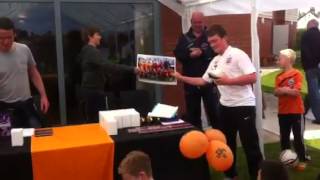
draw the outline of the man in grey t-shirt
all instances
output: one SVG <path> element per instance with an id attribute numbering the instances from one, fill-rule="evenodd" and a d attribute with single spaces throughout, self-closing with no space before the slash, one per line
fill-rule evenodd
<path id="1" fill-rule="evenodd" d="M 42 79 L 38 70 L 34 59 L 30 50 L 26 45 L 14 42 L 15 31 L 13 22 L 8 18 L 4 17 L 0 17 L 0 110 L 10 109 L 14 109 L 14 116 L 12 124 L 12 127 L 34 127 L 36 128 L 41 127 L 36 111 L 33 104 L 30 91 L 29 78 L 39 92 L 41 98 L 40 101 L 41 112 L 46 113 L 49 107 L 49 103 Z"/>

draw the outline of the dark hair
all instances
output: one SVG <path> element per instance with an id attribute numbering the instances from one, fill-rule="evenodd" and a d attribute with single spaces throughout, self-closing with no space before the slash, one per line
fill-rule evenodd
<path id="1" fill-rule="evenodd" d="M 14 24 L 11 19 L 10 19 L 7 17 L 0 17 L 0 29 L 11 30 L 15 30 Z"/>
<path id="2" fill-rule="evenodd" d="M 93 27 L 88 27 L 82 30 L 82 40 L 86 43 L 88 43 L 89 39 L 88 36 L 92 36 L 96 33 L 99 33 L 100 35 L 101 31 L 98 27 L 95 27 L 91 26 Z"/>
<path id="3" fill-rule="evenodd" d="M 217 35 L 222 38 L 226 36 L 227 34 L 227 33 L 224 28 L 220 25 L 212 25 L 208 30 L 207 35 L 210 36 L 208 37 Z"/>
<path id="4" fill-rule="evenodd" d="M 286 168 L 281 162 L 277 161 L 268 160 L 264 160 L 260 165 L 261 172 L 261 180 L 289 180 L 289 176 Z"/>

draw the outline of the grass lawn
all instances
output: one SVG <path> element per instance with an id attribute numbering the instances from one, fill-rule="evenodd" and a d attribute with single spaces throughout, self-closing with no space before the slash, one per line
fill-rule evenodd
<path id="1" fill-rule="evenodd" d="M 308 163 L 308 165 L 304 172 L 298 172 L 292 169 L 293 168 L 288 168 L 289 173 L 290 177 L 291 180 L 316 180 L 317 175 L 320 173 L 320 139 L 315 140 L 307 141 L 306 144 L 308 144 L 307 149 L 308 153 L 311 155 L 312 161 Z M 237 167 L 239 175 L 239 180 L 250 180 L 249 176 L 247 172 L 247 166 L 245 156 L 242 148 L 238 148 L 237 156 Z M 269 144 L 265 144 L 265 151 L 266 159 L 270 159 L 277 160 L 279 159 L 280 150 L 280 146 L 279 143 L 273 143 Z M 223 174 L 221 173 L 216 172 L 212 170 L 211 173 L 211 179 L 214 180 L 223 180 Z"/>
<path id="2" fill-rule="evenodd" d="M 320 173 L 320 138 L 315 140 L 309 140 L 305 142 L 307 146 L 307 151 L 310 155 L 312 159 L 308 164 L 307 168 L 302 172 L 298 172 L 291 168 L 288 168 L 289 174 L 291 180 L 316 180 L 317 175 Z M 247 170 L 247 165 L 244 153 L 242 148 L 238 148 L 237 153 L 237 167 L 239 175 L 239 180 L 250 180 Z M 262 90 L 265 92 L 273 93 L 275 84 L 275 78 L 278 73 L 280 73 L 280 70 L 266 75 L 262 77 Z M 280 149 L 280 143 L 272 143 L 270 144 L 265 144 L 264 148 L 266 157 L 266 159 L 270 159 L 277 160 L 279 159 Z M 211 169 L 211 180 L 223 180 L 224 176 L 223 173 L 216 172 Z M 304 80 L 302 90 L 303 97 L 307 94 L 307 87 L 305 79 Z M 300 65 L 298 65 L 298 69 L 305 75 Z"/>
<path id="3" fill-rule="evenodd" d="M 281 72 L 280 70 L 278 71 L 276 71 L 263 76 L 262 77 L 262 82 L 261 80 L 262 87 L 262 91 L 266 92 L 273 93 L 275 85 L 275 79 L 278 73 L 279 74 Z M 303 83 L 302 92 L 303 98 L 307 93 L 307 86 L 306 81 L 304 78 Z M 305 74 L 303 70 L 302 69 L 298 69 L 303 73 L 304 77 L 305 77 Z"/>

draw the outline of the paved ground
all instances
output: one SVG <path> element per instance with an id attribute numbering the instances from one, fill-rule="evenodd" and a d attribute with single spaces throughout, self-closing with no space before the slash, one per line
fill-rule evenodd
<path id="1" fill-rule="evenodd" d="M 263 120 L 263 126 L 265 130 L 272 133 L 276 135 L 279 135 L 279 128 L 277 116 L 277 99 L 274 95 L 266 93 L 264 93 L 266 101 L 267 108 L 265 112 L 266 117 L 267 118 Z M 320 125 L 314 124 L 311 121 L 311 120 L 306 119 L 305 128 L 305 139 L 309 139 L 320 138 Z"/>
<path id="2" fill-rule="evenodd" d="M 277 107 L 278 107 L 277 103 L 277 99 L 273 94 L 265 93 L 264 94 L 267 108 L 265 112 L 266 117 L 263 121 L 263 127 L 265 131 L 266 135 L 263 137 L 267 141 L 279 140 L 279 128 L 277 114 Z M 312 124 L 311 120 L 306 119 L 305 132 L 305 139 L 311 139 L 320 138 L 320 125 Z M 278 68 L 271 68 L 273 67 L 269 68 L 263 68 L 262 71 L 262 75 L 265 75 L 271 72 L 278 70 Z M 273 137 L 275 136 L 276 138 Z"/>

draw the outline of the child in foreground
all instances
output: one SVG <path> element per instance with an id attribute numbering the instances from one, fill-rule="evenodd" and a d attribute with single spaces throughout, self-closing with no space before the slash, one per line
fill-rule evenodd
<path id="1" fill-rule="evenodd" d="M 269 160 L 265 160 L 260 164 L 260 168 L 258 172 L 258 176 L 257 180 L 289 180 L 289 177 L 288 172 L 286 168 L 282 163 L 278 161 Z"/>

